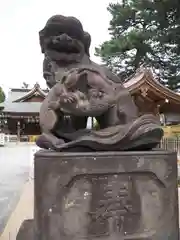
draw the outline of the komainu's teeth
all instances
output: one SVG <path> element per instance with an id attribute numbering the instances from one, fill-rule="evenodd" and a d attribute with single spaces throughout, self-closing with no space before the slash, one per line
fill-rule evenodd
<path id="1" fill-rule="evenodd" d="M 65 120 L 66 119 L 70 119 L 70 115 L 64 115 Z"/>

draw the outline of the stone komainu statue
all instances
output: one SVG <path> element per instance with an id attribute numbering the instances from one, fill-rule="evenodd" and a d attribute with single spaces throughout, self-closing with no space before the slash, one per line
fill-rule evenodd
<path id="1" fill-rule="evenodd" d="M 150 149 L 156 146 L 162 138 L 163 134 L 159 120 L 154 116 L 150 114 L 144 115 L 139 118 L 137 109 L 129 93 L 123 86 L 119 78 L 115 75 L 107 68 L 99 65 L 91 61 L 89 51 L 91 40 L 90 34 L 84 31 L 81 22 L 77 19 L 73 17 L 67 17 L 59 15 L 55 15 L 48 20 L 45 26 L 39 33 L 40 44 L 43 55 L 44 53 L 43 70 L 43 74 L 48 86 L 51 88 L 49 93 L 42 105 L 40 112 L 40 124 L 42 131 L 42 135 L 38 138 L 37 143 L 39 147 L 61 151 L 68 151 L 71 149 L 87 149 L 88 151 L 111 150 L 115 151 L 124 150 L 139 150 Z M 86 129 L 87 119 L 90 116 L 96 118 L 100 127 L 98 131 Z"/>
<path id="2" fill-rule="evenodd" d="M 40 33 L 40 42 L 42 51 L 44 55 L 43 72 L 48 85 L 51 89 L 47 97 L 42 104 L 40 111 L 40 123 L 42 130 L 42 134 L 37 141 L 38 146 L 51 150 L 35 153 L 35 189 L 34 210 L 35 214 L 34 219 L 24 221 L 17 235 L 16 240 L 47 240 L 98 239 L 109 239 L 113 240 L 120 239 L 156 240 L 179 239 L 178 227 L 177 165 L 177 153 L 162 151 L 130 151 L 126 153 L 122 150 L 148 150 L 156 146 L 161 139 L 163 132 L 157 118 L 150 114 L 139 117 L 137 113 L 137 109 L 128 92 L 122 85 L 119 78 L 111 73 L 108 69 L 92 62 L 89 57 L 90 35 L 84 32 L 82 25 L 76 18 L 57 15 L 49 19 L 44 28 Z M 100 127 L 98 131 L 86 129 L 87 116 L 96 117 Z M 74 153 L 65 153 L 65 151 L 73 151 Z"/>

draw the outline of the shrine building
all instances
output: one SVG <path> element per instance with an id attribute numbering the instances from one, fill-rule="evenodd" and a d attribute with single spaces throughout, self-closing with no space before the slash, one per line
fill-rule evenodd
<path id="1" fill-rule="evenodd" d="M 41 104 L 49 90 L 44 90 L 40 88 L 40 86 L 37 82 L 32 89 L 18 88 L 12 88 L 9 92 L 6 98 L 5 102 L 0 104 L 0 124 L 1 132 L 8 133 L 6 134 L 12 135 L 21 136 L 40 135 L 39 118 L 39 112 Z"/>
<path id="2" fill-rule="evenodd" d="M 129 90 L 139 110 L 139 115 L 146 113 L 152 113 L 159 116 L 163 125 L 175 125 L 180 124 L 180 95 L 171 90 L 167 88 L 163 85 L 155 78 L 150 70 L 142 68 L 137 71 L 134 75 L 129 78 L 124 82 L 124 86 Z M 0 132 L 6 133 L 10 135 L 15 135 L 19 137 L 19 139 L 24 136 L 28 137 L 33 135 L 36 136 L 40 134 L 39 119 L 39 112 L 42 101 L 44 100 L 49 90 L 47 89 L 43 90 L 37 82 L 32 89 L 18 88 L 19 89 L 13 88 L 9 91 L 6 101 L 0 104 Z"/>
<path id="3" fill-rule="evenodd" d="M 153 75 L 151 71 L 148 69 L 140 69 L 132 76 L 124 82 L 124 86 L 128 89 L 132 96 L 138 108 L 140 115 L 147 113 L 154 113 L 155 115 L 159 115 L 161 121 L 163 125 L 173 125 L 180 124 L 180 95 L 161 84 Z"/>

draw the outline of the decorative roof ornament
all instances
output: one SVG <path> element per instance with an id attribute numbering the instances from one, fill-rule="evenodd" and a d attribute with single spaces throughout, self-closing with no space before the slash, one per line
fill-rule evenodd
<path id="1" fill-rule="evenodd" d="M 40 96 L 40 93 L 39 92 L 35 92 L 34 95 L 36 96 Z"/>
<path id="2" fill-rule="evenodd" d="M 131 79 L 135 78 L 141 74 L 151 73 L 152 75 L 152 70 L 144 64 L 143 64 L 137 69 L 136 69 L 135 73 L 134 73 L 127 78 L 125 79 L 124 83 L 126 83 L 130 81 Z"/>
<path id="3" fill-rule="evenodd" d="M 36 82 L 34 86 L 34 88 L 40 88 L 40 86 L 38 82 Z"/>
<path id="4" fill-rule="evenodd" d="M 149 87 L 148 85 L 144 85 L 140 88 L 141 94 L 143 97 L 147 97 L 148 93 Z"/>
<path id="5" fill-rule="evenodd" d="M 147 71 L 148 68 L 146 64 L 144 63 L 140 65 L 140 67 L 135 71 L 138 72 L 142 72 Z"/>

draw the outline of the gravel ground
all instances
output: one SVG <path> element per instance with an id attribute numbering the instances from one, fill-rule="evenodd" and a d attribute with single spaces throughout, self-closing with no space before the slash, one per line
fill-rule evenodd
<path id="1" fill-rule="evenodd" d="M 0 233 L 1 233 L 12 211 L 16 205 L 18 201 L 23 187 L 26 181 L 28 180 L 29 176 L 30 167 L 32 163 L 32 151 L 33 145 L 27 144 L 16 144 L 14 143 L 4 147 L 0 147 Z"/>

